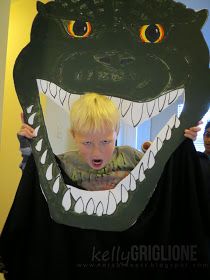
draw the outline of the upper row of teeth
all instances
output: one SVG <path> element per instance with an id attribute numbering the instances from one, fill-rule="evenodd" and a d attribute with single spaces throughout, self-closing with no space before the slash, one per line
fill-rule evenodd
<path id="1" fill-rule="evenodd" d="M 181 96 L 184 92 L 184 88 L 163 93 L 160 97 L 147 102 L 134 102 L 115 97 L 110 97 L 111 99 L 116 105 L 122 117 L 122 119 L 126 121 L 131 126 L 135 127 L 148 119 L 155 116 L 168 107 L 172 103 L 177 100 L 179 96 Z M 80 98 L 80 95 L 74 94 L 69 93 L 53 83 L 49 82 L 45 80 L 37 79 L 37 83 L 39 92 L 45 94 L 57 104 L 61 107 L 66 111 L 69 112 L 72 103 L 76 100 Z"/>
<path id="2" fill-rule="evenodd" d="M 175 127 L 176 129 L 180 124 L 179 120 L 176 115 L 173 115 L 166 125 L 163 128 L 156 137 L 149 149 L 146 152 L 141 160 L 137 165 L 131 172 L 131 173 L 118 183 L 118 184 L 114 189 L 102 191 L 88 191 L 79 189 L 72 186 L 67 185 L 67 190 L 64 195 L 62 200 L 62 204 L 63 208 L 67 211 L 72 207 L 72 197 L 75 201 L 74 210 L 77 213 L 81 213 L 85 212 L 89 215 L 95 214 L 99 216 L 104 215 L 110 215 L 114 213 L 117 207 L 120 202 L 124 203 L 127 202 L 129 195 L 129 191 L 134 191 L 136 188 L 136 182 L 138 179 L 141 183 L 145 178 L 145 171 L 152 168 L 155 163 L 155 157 L 158 152 L 161 148 L 165 140 L 169 140 L 171 137 L 171 129 Z M 45 164 L 48 150 L 43 150 L 43 145 L 44 139 L 38 139 L 35 148 L 38 153 L 40 153 L 40 160 L 41 164 Z M 32 113 L 33 105 L 27 108 L 28 118 L 28 123 L 33 126 L 36 113 Z M 60 188 L 61 177 L 59 173 L 55 180 L 52 188 L 53 192 L 57 194 Z M 48 182 L 53 179 L 53 163 L 48 165 L 45 176 Z M 37 135 L 40 126 L 35 129 Z"/>

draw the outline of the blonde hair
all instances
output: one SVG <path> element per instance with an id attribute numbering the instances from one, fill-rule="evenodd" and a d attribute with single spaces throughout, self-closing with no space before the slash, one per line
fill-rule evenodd
<path id="1" fill-rule="evenodd" d="M 93 93 L 86 93 L 73 103 L 70 112 L 71 131 L 72 133 L 76 132 L 87 133 L 91 132 L 102 131 L 108 128 L 112 129 L 118 133 L 119 128 L 120 116 L 118 110 L 115 105 L 110 99 L 105 96 L 99 94 Z"/>

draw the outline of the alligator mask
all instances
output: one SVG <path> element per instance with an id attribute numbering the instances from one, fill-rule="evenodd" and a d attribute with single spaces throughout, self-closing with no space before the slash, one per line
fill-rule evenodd
<path id="1" fill-rule="evenodd" d="M 38 13 L 33 22 L 30 42 L 21 52 L 16 61 L 14 69 L 14 80 L 17 95 L 28 124 L 36 129 L 37 136 L 31 143 L 33 153 L 38 171 L 41 189 L 47 202 L 52 219 L 58 223 L 80 228 L 116 231 L 122 231 L 131 227 L 141 215 L 152 195 L 166 163 L 170 156 L 184 139 L 183 132 L 185 128 L 195 125 L 207 110 L 209 103 L 210 77 L 209 68 L 209 55 L 208 48 L 202 34 L 201 29 L 207 17 L 207 10 L 195 11 L 171 0 L 135 0 L 131 1 L 121 0 L 55 0 L 44 4 L 38 1 L 37 6 Z M 39 98 L 40 93 L 45 94 L 65 110 L 69 112 L 72 102 L 85 92 L 96 92 L 110 97 L 117 105 L 123 119 L 134 127 L 155 116 L 173 104 L 181 96 L 185 103 L 183 112 L 179 118 L 174 114 L 158 134 L 140 162 L 114 189 L 105 191 L 85 191 L 65 183 L 49 142 Z"/>

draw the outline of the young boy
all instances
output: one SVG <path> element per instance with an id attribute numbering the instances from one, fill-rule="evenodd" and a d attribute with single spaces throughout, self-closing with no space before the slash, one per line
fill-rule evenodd
<path id="1" fill-rule="evenodd" d="M 104 190 L 114 188 L 120 180 L 127 176 L 132 169 L 136 166 L 142 157 L 142 153 L 132 147 L 126 146 L 115 147 L 116 140 L 119 129 L 120 116 L 116 107 L 112 101 L 105 96 L 94 93 L 88 93 L 83 95 L 72 105 L 70 113 L 71 132 L 77 147 L 77 151 L 71 151 L 58 156 L 61 161 L 61 165 L 67 174 L 76 184 L 85 189 L 94 191 L 99 190 Z M 34 129 L 24 123 L 19 134 L 28 138 L 33 138 Z M 193 139 L 196 135 L 196 131 L 200 128 L 198 126 L 187 131 L 187 137 Z M 22 149 L 23 161 L 26 162 L 25 157 L 28 157 L 28 153 L 24 153 L 24 149 Z"/>

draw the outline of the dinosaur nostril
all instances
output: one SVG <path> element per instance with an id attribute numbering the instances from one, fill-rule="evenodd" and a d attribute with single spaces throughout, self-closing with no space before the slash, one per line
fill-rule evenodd
<path id="1" fill-rule="evenodd" d="M 105 57 L 100 57 L 99 60 L 102 64 L 103 63 L 110 64 L 111 60 L 109 56 L 103 56 Z"/>
<path id="2" fill-rule="evenodd" d="M 123 66 L 133 63 L 135 60 L 133 57 L 128 57 L 130 58 L 121 58 L 120 60 L 120 64 Z"/>

